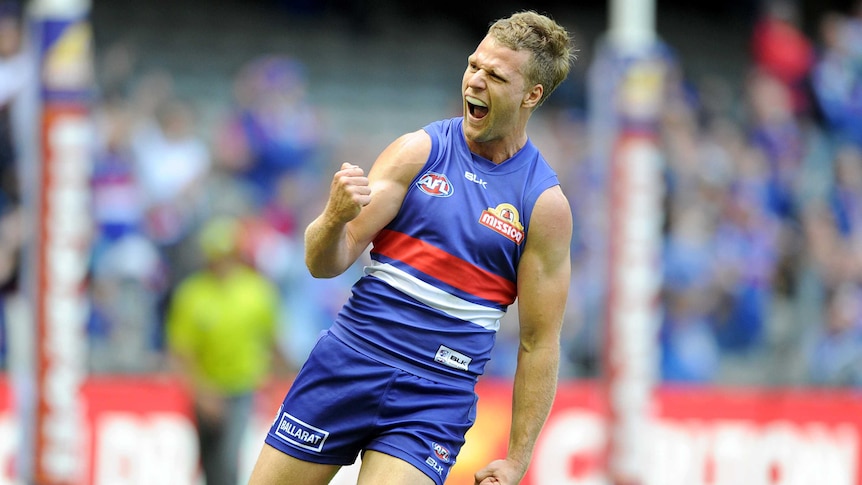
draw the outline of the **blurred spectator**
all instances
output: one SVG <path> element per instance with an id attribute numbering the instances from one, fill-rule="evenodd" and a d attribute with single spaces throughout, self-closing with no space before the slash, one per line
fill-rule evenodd
<path id="1" fill-rule="evenodd" d="M 780 81 L 790 92 L 793 112 L 797 114 L 806 114 L 810 108 L 807 93 L 808 78 L 814 59 L 814 51 L 812 43 L 801 30 L 798 25 L 798 10 L 793 0 L 767 0 L 764 5 L 764 10 L 754 28 L 752 39 L 752 47 L 753 61 L 756 68 Z"/>
<path id="2" fill-rule="evenodd" d="M 97 65 L 98 71 L 98 85 L 102 99 L 110 103 L 120 99 L 125 99 L 129 97 L 134 76 L 137 58 L 137 50 L 132 41 L 124 40 L 106 46 L 104 53 L 99 60 Z"/>
<path id="3" fill-rule="evenodd" d="M 22 196 L 20 174 L 23 170 L 20 141 L 25 122 L 31 115 L 22 98 L 34 83 L 35 67 L 32 56 L 25 44 L 21 3 L 14 0 L 0 0 L 0 368 L 5 367 L 7 351 L 6 303 L 8 295 L 18 292 L 18 283 L 21 264 L 25 222 L 20 204 Z"/>
<path id="4" fill-rule="evenodd" d="M 710 218 L 708 213 L 698 204 L 673 207 L 669 214 L 669 232 L 666 238 L 663 250 L 663 285 L 670 291 L 696 290 L 701 293 L 715 292 L 716 271 L 715 266 L 715 223 Z"/>
<path id="5" fill-rule="evenodd" d="M 102 247 L 92 271 L 91 287 L 92 309 L 87 331 L 89 339 L 90 371 L 100 373 L 141 373 L 158 371 L 163 363 L 162 328 L 158 311 L 158 299 L 166 292 L 165 268 L 157 249 L 151 241 L 138 234 L 129 233 Z"/>
<path id="6" fill-rule="evenodd" d="M 234 83 L 234 105 L 231 113 L 217 138 L 217 150 L 235 170 L 251 183 L 255 189 L 259 205 L 268 204 L 275 195 L 282 177 L 302 170 L 314 169 L 320 153 L 322 135 L 319 114 L 307 99 L 306 88 L 305 67 L 295 59 L 273 56 L 267 56 L 252 61 L 242 68 Z"/>
<path id="7" fill-rule="evenodd" d="M 855 271 L 851 269 L 856 265 L 847 264 L 853 261 L 853 248 L 840 236 L 833 213 L 826 203 L 822 201 L 814 201 L 807 206 L 802 220 L 805 237 L 806 255 L 810 258 L 812 275 L 817 281 L 815 285 L 819 288 L 832 286 L 852 278 Z"/>
<path id="8" fill-rule="evenodd" d="M 719 347 L 716 339 L 714 323 L 716 291 L 715 284 L 713 224 L 707 212 L 697 205 L 677 206 L 670 212 L 669 233 L 664 249 L 663 286 L 664 320 L 661 327 L 659 341 L 661 348 L 661 375 L 664 380 L 687 382 L 712 382 L 717 376 L 719 365 Z"/>
<path id="9" fill-rule="evenodd" d="M 217 218 L 207 223 L 200 232 L 199 243 L 207 265 L 182 281 L 173 296 L 166 321 L 168 342 L 172 366 L 184 379 L 193 396 L 198 427 L 202 463 L 207 485 L 235 485 L 238 481 L 239 448 L 252 409 L 254 393 L 267 383 L 268 377 L 273 370 L 286 374 L 286 368 L 277 343 L 278 292 L 269 281 L 240 258 L 241 238 L 245 230 L 238 220 L 226 218 Z"/>
<path id="10" fill-rule="evenodd" d="M 760 72 L 754 72 L 747 78 L 745 87 L 750 114 L 748 131 L 751 145 L 763 156 L 766 163 L 764 170 L 757 174 L 758 178 L 764 177 L 756 183 L 766 184 L 759 189 L 764 192 L 754 202 L 759 203 L 778 217 L 787 218 L 795 218 L 796 204 L 796 188 L 805 152 L 803 131 L 799 121 L 794 114 L 790 91 L 774 77 Z"/>
<path id="11" fill-rule="evenodd" d="M 819 113 L 832 139 L 838 144 L 853 143 L 862 148 L 862 50 L 859 46 L 862 42 L 862 18 L 852 21 L 845 16 L 835 12 L 827 12 L 820 21 L 820 39 L 822 44 L 812 75 L 812 89 Z"/>
<path id="12" fill-rule="evenodd" d="M 835 157 L 834 176 L 834 181 L 829 197 L 830 206 L 834 215 L 834 219 L 841 237 L 850 240 L 855 247 L 859 248 L 862 241 L 862 147 L 858 148 L 854 146 L 847 145 L 838 149 Z"/>
<path id="13" fill-rule="evenodd" d="M 693 289 L 682 289 L 669 292 L 666 299 L 666 309 L 659 336 L 661 355 L 660 369 L 662 380 L 670 382 L 712 383 L 718 375 L 720 360 L 720 350 L 703 299 L 706 295 Z"/>
<path id="14" fill-rule="evenodd" d="M 12 111 L 15 99 L 32 80 L 31 75 L 32 61 L 23 46 L 23 37 L 21 11 L 18 2 L 3 0 L 0 4 L 0 208 L 4 208 L 18 198 L 18 191 L 15 166 L 17 155 L 13 140 L 15 136 L 13 132 Z"/>
<path id="15" fill-rule="evenodd" d="M 33 81 L 34 66 L 30 54 L 25 50 L 20 3 L 16 1 L 0 0 L 0 217 L 16 208 L 20 202 L 18 172 L 19 150 L 16 146 L 17 131 L 14 120 L 17 101 L 24 91 Z"/>
<path id="16" fill-rule="evenodd" d="M 829 192 L 822 200 L 812 201 L 806 209 L 805 216 L 802 220 L 805 233 L 808 252 L 813 262 L 816 273 L 823 287 L 832 287 L 846 281 L 862 284 L 862 192 L 862 153 L 854 147 L 847 146 L 837 152 L 835 157 L 833 179 Z"/>
<path id="17" fill-rule="evenodd" d="M 842 283 L 827 293 L 823 324 L 814 330 L 808 357 L 810 377 L 812 382 L 819 385 L 857 387 L 862 386 L 862 292 L 857 285 L 850 283 Z"/>
<path id="18" fill-rule="evenodd" d="M 729 352 L 747 352 L 762 344 L 775 276 L 780 258 L 780 220 L 769 210 L 767 205 L 768 191 L 765 172 L 765 162 L 760 151 L 752 148 L 741 157 L 741 167 L 721 214 L 713 238 L 715 252 L 713 258 L 721 291 L 720 297 L 726 300 L 721 306 L 725 313 L 718 319 L 717 336 L 722 349 Z"/>
<path id="19" fill-rule="evenodd" d="M 21 292 L 20 277 L 22 258 L 22 250 L 27 238 L 26 222 L 24 218 L 27 213 L 18 205 L 6 209 L 0 218 L 0 305 L 5 306 L 7 298 Z M 6 353 L 0 353 L 0 368 L 6 363 L 3 359 Z M 0 329 L 0 332 L 5 332 L 5 329 Z M 4 311 L 1 307 L 0 311 Z"/>
<path id="20" fill-rule="evenodd" d="M 164 339 L 160 303 L 169 290 L 169 268 L 156 242 L 147 231 L 145 187 L 140 183 L 137 154 L 132 144 L 134 136 L 140 137 L 143 120 L 150 120 L 155 99 L 162 99 L 169 91 L 169 78 L 154 76 L 140 83 L 136 99 L 130 99 L 134 61 L 129 45 L 118 43 L 107 48 L 99 63 L 99 98 L 92 108 L 96 132 L 93 169 L 90 177 L 94 231 L 91 250 L 91 313 L 88 326 L 89 371 L 100 373 L 141 373 L 158 371 L 163 365 Z"/>
<path id="21" fill-rule="evenodd" d="M 211 167 L 210 153 L 207 144 L 197 129 L 195 112 L 189 103 L 176 98 L 170 91 L 170 80 L 156 76 L 146 79 L 136 106 L 143 118 L 135 124 L 131 136 L 131 146 L 135 167 L 135 176 L 143 201 L 146 235 L 156 243 L 164 254 L 171 271 L 171 284 L 175 284 L 191 270 L 195 263 L 193 251 L 185 239 L 196 229 L 200 217 L 204 183 Z"/>
<path id="22" fill-rule="evenodd" d="M 857 0 L 852 8 L 846 31 L 844 33 L 845 37 L 844 44 L 850 48 L 850 53 L 856 62 L 858 67 L 862 67 L 862 0 Z"/>
<path id="23" fill-rule="evenodd" d="M 95 111 L 98 138 L 91 181 L 91 187 L 93 198 L 93 214 L 97 236 L 97 249 L 102 244 L 109 244 L 128 234 L 141 231 L 144 227 L 144 205 L 143 192 L 137 180 L 133 155 L 130 144 L 133 116 L 126 102 L 121 97 L 103 101 Z"/>
<path id="24" fill-rule="evenodd" d="M 133 136 L 133 148 L 137 166 L 136 177 L 145 196 L 147 215 L 147 229 L 151 237 L 163 244 L 172 244 L 183 238 L 193 227 L 197 191 L 209 168 L 209 155 L 204 142 L 194 132 L 194 122 L 191 108 L 182 101 L 171 99 L 160 105 L 156 114 L 156 125 L 140 126 Z"/>

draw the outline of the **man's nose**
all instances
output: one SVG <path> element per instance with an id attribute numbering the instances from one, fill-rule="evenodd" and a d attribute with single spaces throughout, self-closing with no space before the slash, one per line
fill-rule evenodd
<path id="1" fill-rule="evenodd" d="M 479 88 L 484 88 L 486 84 L 486 74 L 483 70 L 479 70 L 469 75 L 468 80 L 468 86 Z"/>

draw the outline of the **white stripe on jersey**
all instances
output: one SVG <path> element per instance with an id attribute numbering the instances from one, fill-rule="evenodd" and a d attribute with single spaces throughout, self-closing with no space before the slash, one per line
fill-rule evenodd
<path id="1" fill-rule="evenodd" d="M 429 306 L 456 318 L 468 321 L 495 332 L 500 329 L 500 319 L 505 315 L 504 311 L 470 302 L 443 291 L 389 264 L 372 261 L 370 265 L 365 267 L 365 273 L 380 279 L 396 289 Z"/>

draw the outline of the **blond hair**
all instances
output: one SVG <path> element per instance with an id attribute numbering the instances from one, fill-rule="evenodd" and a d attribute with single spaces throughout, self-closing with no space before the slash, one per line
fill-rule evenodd
<path id="1" fill-rule="evenodd" d="M 534 11 L 524 11 L 496 21 L 490 26 L 488 33 L 499 43 L 515 51 L 528 50 L 532 55 L 526 67 L 525 75 L 530 84 L 541 84 L 544 88 L 540 104 L 563 82 L 568 75 L 575 57 L 571 38 L 566 29 L 547 16 L 539 14 Z"/>

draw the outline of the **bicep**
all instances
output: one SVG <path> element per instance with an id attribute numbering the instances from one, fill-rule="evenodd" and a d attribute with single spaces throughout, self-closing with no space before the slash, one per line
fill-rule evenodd
<path id="1" fill-rule="evenodd" d="M 371 191 L 371 201 L 356 218 L 348 223 L 347 229 L 356 246 L 363 250 L 384 227 L 397 215 L 410 184 L 420 169 L 425 165 L 431 150 L 431 138 L 425 131 L 421 130 L 401 136 L 386 148 L 377 159 L 368 174 L 369 184 Z"/>
<path id="2" fill-rule="evenodd" d="M 518 279 L 518 305 L 522 345 L 528 345 L 549 339 L 558 340 L 570 284 L 571 269 L 570 252 L 572 229 L 572 219 L 570 205 L 558 186 L 546 190 L 538 199 L 531 218 L 527 243 L 519 264 Z"/>

